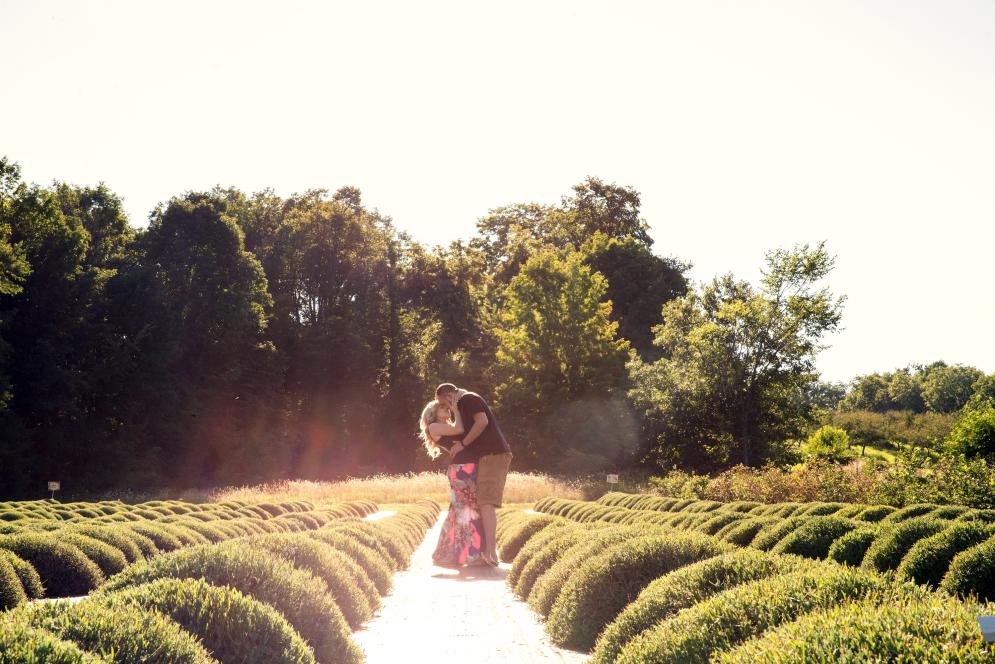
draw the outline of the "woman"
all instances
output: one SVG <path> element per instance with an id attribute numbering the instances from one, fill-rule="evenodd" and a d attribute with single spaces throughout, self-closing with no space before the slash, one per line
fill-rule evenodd
<path id="1" fill-rule="evenodd" d="M 483 556 L 483 529 L 476 497 L 477 460 L 471 450 L 465 448 L 453 457 L 450 450 L 465 432 L 458 410 L 455 414 L 447 405 L 433 400 L 426 405 L 421 416 L 421 435 L 428 455 L 435 459 L 443 452 L 451 456 L 447 471 L 451 492 L 450 506 L 433 557 L 434 562 L 441 566 L 454 566 L 487 564 Z"/>

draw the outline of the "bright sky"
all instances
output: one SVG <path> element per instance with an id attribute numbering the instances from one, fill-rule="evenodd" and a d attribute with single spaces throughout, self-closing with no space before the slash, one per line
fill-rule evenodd
<path id="1" fill-rule="evenodd" d="M 472 235 L 476 219 L 498 205 L 524 201 L 554 202 L 588 174 L 637 188 L 659 252 L 693 262 L 696 281 L 727 271 L 755 280 L 766 249 L 826 239 L 839 261 L 828 285 L 848 297 L 842 331 L 819 360 L 825 378 L 843 381 L 861 373 L 942 359 L 995 371 L 995 13 L 995 4 L 982 1 L 589 2 L 585 1 L 398 2 L 64 2 L 0 0 L 0 152 L 19 162 L 28 181 L 105 182 L 124 199 L 133 223 L 142 224 L 156 203 L 187 190 L 229 184 L 250 192 L 269 186 L 284 195 L 314 187 L 359 186 L 365 199 L 418 239 L 433 243 Z"/>

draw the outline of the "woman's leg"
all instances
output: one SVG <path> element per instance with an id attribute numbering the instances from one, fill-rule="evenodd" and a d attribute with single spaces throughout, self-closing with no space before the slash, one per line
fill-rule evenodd
<path id="1" fill-rule="evenodd" d="M 446 518 L 441 529 L 436 549 L 433 554 L 433 560 L 436 564 L 450 566 L 460 564 L 460 559 L 458 541 L 458 529 L 459 503 L 457 481 L 457 474 L 458 468 L 451 464 L 447 469 L 447 475 L 451 490 L 451 498 Z"/>

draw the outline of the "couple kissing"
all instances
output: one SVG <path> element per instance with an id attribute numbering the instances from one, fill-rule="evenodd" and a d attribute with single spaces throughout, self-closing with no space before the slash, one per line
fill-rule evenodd
<path id="1" fill-rule="evenodd" d="M 448 455 L 447 475 L 451 490 L 450 505 L 433 558 L 436 565 L 450 567 L 485 565 L 498 566 L 498 558 L 495 541 L 497 520 L 496 509 L 501 506 L 508 471 L 512 456 L 511 449 L 490 407 L 478 394 L 457 387 L 449 382 L 436 387 L 435 398 L 424 407 L 420 420 L 421 438 L 430 457 L 436 458 L 443 454 Z"/>

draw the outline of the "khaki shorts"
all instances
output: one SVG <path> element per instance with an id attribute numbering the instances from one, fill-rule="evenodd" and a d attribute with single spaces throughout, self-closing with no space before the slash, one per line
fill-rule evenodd
<path id="1" fill-rule="evenodd" d="M 483 505 L 492 505 L 496 507 L 501 507 L 508 472 L 512 456 L 511 452 L 482 456 L 478 462 L 477 485 L 477 503 Z"/>

